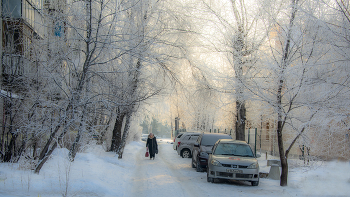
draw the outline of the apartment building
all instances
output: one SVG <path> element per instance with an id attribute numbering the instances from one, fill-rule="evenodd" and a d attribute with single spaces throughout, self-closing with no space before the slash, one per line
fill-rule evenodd
<path id="1" fill-rule="evenodd" d="M 39 57 L 35 54 L 36 50 L 31 46 L 34 41 L 43 40 L 49 35 L 62 36 L 63 29 L 59 23 L 57 23 L 50 18 L 50 14 L 61 8 L 56 5 L 64 5 L 65 0 L 1 0 L 0 8 L 1 20 L 0 39 L 2 43 L 0 47 L 1 60 L 0 79 L 0 152 L 3 157 L 5 150 L 5 146 L 8 147 L 9 141 L 13 136 L 13 132 L 18 128 L 12 125 L 17 125 L 18 119 L 14 118 L 14 113 L 19 113 L 18 107 L 24 107 L 23 105 L 15 107 L 19 100 L 23 98 L 23 93 L 28 85 L 28 76 L 35 74 L 37 62 L 41 61 L 40 57 L 45 59 L 45 54 Z"/>

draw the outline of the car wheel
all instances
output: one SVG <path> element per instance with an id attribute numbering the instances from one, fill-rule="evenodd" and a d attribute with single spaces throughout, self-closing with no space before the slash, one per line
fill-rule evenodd
<path id="1" fill-rule="evenodd" d="M 259 181 L 252 181 L 251 184 L 253 186 L 258 186 L 259 185 Z"/>
<path id="2" fill-rule="evenodd" d="M 185 158 L 191 158 L 191 154 L 189 150 L 187 149 L 186 149 L 182 151 L 182 157 Z"/>
<path id="3" fill-rule="evenodd" d="M 203 170 L 200 165 L 199 159 L 197 157 L 196 170 L 198 172 L 203 172 Z"/>

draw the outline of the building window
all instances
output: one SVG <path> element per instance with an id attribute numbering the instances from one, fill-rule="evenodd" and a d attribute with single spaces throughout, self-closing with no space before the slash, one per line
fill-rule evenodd
<path id="1" fill-rule="evenodd" d="M 21 18 L 21 0 L 2 0 L 2 14 L 4 17 L 15 18 Z"/>

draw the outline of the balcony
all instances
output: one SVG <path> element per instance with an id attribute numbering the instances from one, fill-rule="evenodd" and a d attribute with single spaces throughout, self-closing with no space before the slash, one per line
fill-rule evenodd
<path id="1" fill-rule="evenodd" d="M 11 86 L 16 89 L 21 90 L 24 88 L 23 80 L 23 76 L 25 72 L 26 73 L 25 69 L 25 65 L 30 67 L 30 62 L 23 57 L 23 56 L 15 54 L 7 54 L 3 53 L 2 66 L 2 82 L 4 86 Z"/>
<path id="2" fill-rule="evenodd" d="M 40 0 L 1 0 L 2 2 L 2 18 L 20 19 L 29 27 L 38 38 L 42 37 L 44 35 L 46 28 L 44 24 L 44 19 L 42 13 L 42 1 Z"/>

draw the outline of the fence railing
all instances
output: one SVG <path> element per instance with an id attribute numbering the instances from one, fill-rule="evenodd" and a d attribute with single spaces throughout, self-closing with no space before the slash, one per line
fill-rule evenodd
<path id="1" fill-rule="evenodd" d="M 245 134 L 245 141 L 250 145 L 254 152 L 255 153 L 267 153 L 274 156 L 278 156 L 278 146 L 276 134 L 275 132 L 268 130 L 263 130 L 254 128 L 252 129 L 246 129 Z M 223 133 L 231 135 L 234 140 L 236 135 L 234 130 L 232 129 L 209 129 L 209 133 Z M 183 132 L 190 132 L 184 129 L 179 130 L 173 132 L 173 137 L 177 136 L 178 133 Z"/>
<path id="2" fill-rule="evenodd" d="M 317 138 L 315 137 L 314 141 L 306 144 L 300 144 L 298 141 L 289 152 L 288 158 L 293 159 L 298 159 L 303 160 L 308 163 L 309 160 L 317 160 L 346 159 L 350 159 L 350 142 L 349 133 L 333 132 L 326 135 L 326 133 L 322 134 L 318 134 Z M 277 136 L 277 132 L 273 129 L 268 129 L 252 128 L 245 130 L 245 140 L 251 147 L 254 152 L 263 155 L 270 155 L 274 156 L 279 157 L 279 152 Z M 233 139 L 236 139 L 236 135 L 234 129 L 214 129 L 207 131 L 213 133 L 225 133 L 231 135 Z M 285 139 L 285 148 L 288 147 L 293 139 Z M 293 134 L 291 137 L 295 137 Z"/>

